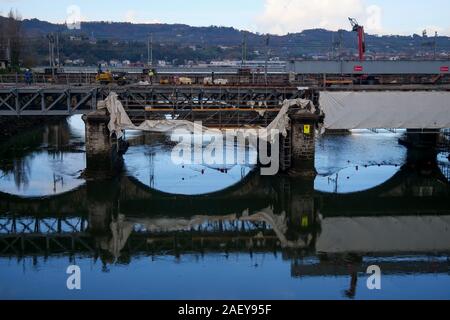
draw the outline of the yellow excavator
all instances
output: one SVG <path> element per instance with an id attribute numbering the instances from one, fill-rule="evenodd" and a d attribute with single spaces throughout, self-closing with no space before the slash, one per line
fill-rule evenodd
<path id="1" fill-rule="evenodd" d="M 99 66 L 96 77 L 96 82 L 102 85 L 117 84 L 121 86 L 128 84 L 128 80 L 126 77 L 126 73 L 124 72 L 117 72 L 113 73 L 109 71 L 103 71 Z"/>

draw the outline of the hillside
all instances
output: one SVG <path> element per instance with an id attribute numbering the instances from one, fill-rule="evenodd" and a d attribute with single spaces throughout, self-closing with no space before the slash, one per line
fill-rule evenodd
<path id="1" fill-rule="evenodd" d="M 82 58 L 88 63 L 95 63 L 99 60 L 119 59 L 146 60 L 148 35 L 153 34 L 155 59 L 176 60 L 182 63 L 186 60 L 207 61 L 214 59 L 242 59 L 242 42 L 245 37 L 248 48 L 248 59 L 264 58 L 267 51 L 267 36 L 226 27 L 193 27 L 181 24 L 137 24 L 113 22 L 82 22 L 80 30 L 70 30 L 64 25 L 53 24 L 48 22 L 33 19 L 22 21 L 22 30 L 27 38 L 25 52 L 38 54 L 34 57 L 35 63 L 41 63 L 48 51 L 48 44 L 45 37 L 49 33 L 60 33 L 61 49 L 64 58 Z M 356 34 L 346 30 L 336 32 L 320 29 L 315 29 L 281 36 L 272 35 L 269 40 L 270 56 L 282 59 L 297 58 L 310 58 L 314 56 L 336 56 L 338 51 L 348 58 L 356 52 Z M 428 38 L 417 35 L 409 36 L 384 36 L 366 35 L 368 54 L 373 56 L 392 55 L 401 55 L 405 57 L 417 57 L 434 54 L 434 38 Z M 450 52 L 450 37 L 437 37 L 437 50 L 443 57 Z M 76 36 L 79 41 L 69 41 L 69 36 Z"/>

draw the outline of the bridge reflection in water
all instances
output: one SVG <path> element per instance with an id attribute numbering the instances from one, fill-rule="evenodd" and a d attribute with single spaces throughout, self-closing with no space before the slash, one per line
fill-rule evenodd
<path id="1" fill-rule="evenodd" d="M 198 196 L 186 196 L 166 194 L 152 189 L 125 175 L 110 181 L 90 181 L 76 190 L 52 197 L 36 199 L 25 199 L 4 194 L 0 194 L 0 256 L 21 259 L 25 257 L 78 256 L 100 258 L 105 266 L 117 263 L 131 263 L 133 257 L 166 255 L 180 257 L 185 254 L 234 253 L 281 252 L 284 259 L 291 262 L 292 277 L 339 275 L 355 276 L 372 264 L 381 265 L 384 274 L 437 273 L 448 273 L 450 246 L 450 186 L 433 157 L 419 158 L 410 151 L 407 161 L 393 177 L 381 185 L 363 192 L 344 194 L 332 194 L 314 191 L 314 179 L 294 179 L 287 176 L 267 177 L 252 173 L 238 185 L 217 193 Z M 431 256 L 440 257 L 431 263 L 414 257 Z M 353 296 L 351 287 L 347 295 Z"/>

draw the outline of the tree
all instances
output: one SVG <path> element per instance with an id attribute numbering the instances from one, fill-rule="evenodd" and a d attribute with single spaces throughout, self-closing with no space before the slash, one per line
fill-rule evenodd
<path id="1" fill-rule="evenodd" d="M 21 53 L 23 38 L 21 27 L 21 18 L 20 14 L 16 10 L 15 12 L 11 9 L 6 19 L 2 19 L 1 25 L 0 40 L 0 47 L 3 48 L 3 56 L 8 59 L 13 67 L 18 67 L 20 64 Z"/>

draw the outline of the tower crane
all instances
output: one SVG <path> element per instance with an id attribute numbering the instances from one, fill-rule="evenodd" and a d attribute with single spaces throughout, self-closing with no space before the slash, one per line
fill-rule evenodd
<path id="1" fill-rule="evenodd" d="M 353 28 L 353 32 L 357 32 L 358 34 L 358 43 L 359 59 L 362 61 L 366 60 L 365 59 L 365 54 L 366 50 L 365 37 L 364 26 L 359 25 L 358 21 L 357 20 L 353 18 L 349 18 L 349 20 Z"/>

